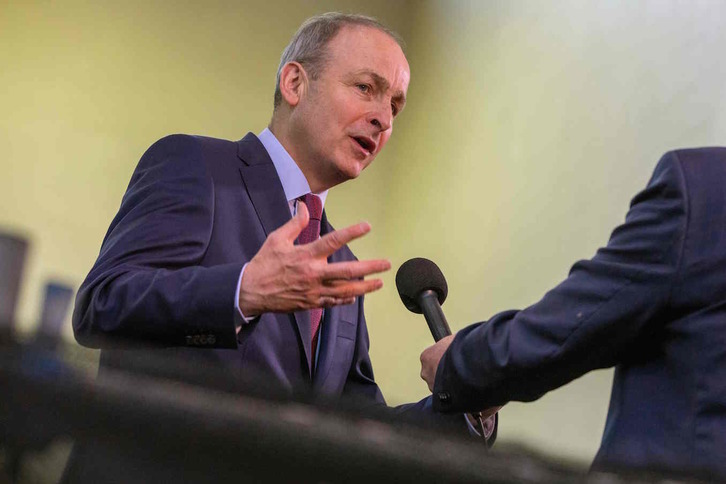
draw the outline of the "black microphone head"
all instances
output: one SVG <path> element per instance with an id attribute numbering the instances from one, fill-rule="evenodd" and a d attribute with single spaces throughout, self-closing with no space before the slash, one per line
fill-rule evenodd
<path id="1" fill-rule="evenodd" d="M 443 305 L 448 293 L 448 287 L 445 279 L 439 267 L 433 262 L 424 258 L 413 258 L 402 264 L 398 270 L 396 276 L 396 285 L 401 299 L 406 308 L 415 313 L 421 314 L 422 310 L 417 302 L 419 294 L 426 290 L 432 290 L 436 293 L 439 304 Z"/>

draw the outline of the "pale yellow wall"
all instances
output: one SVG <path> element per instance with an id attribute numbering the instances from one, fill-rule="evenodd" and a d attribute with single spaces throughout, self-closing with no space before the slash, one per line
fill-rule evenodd
<path id="1" fill-rule="evenodd" d="M 408 106 L 397 125 L 397 141 L 388 154 L 391 160 L 385 225 L 386 249 L 396 267 L 411 256 L 427 256 L 438 262 L 448 280 L 450 297 L 443 307 L 453 328 L 486 319 L 498 311 L 530 305 L 564 277 L 574 261 L 591 256 L 607 239 L 612 228 L 623 220 L 631 197 L 644 186 L 660 154 L 675 147 L 723 144 L 726 125 L 726 28 L 726 5 L 722 2 L 500 1 L 431 1 L 417 11 L 410 43 L 413 74 Z M 528 405 L 512 404 L 502 411 L 501 442 L 515 440 L 555 453 L 590 460 L 597 449 L 607 409 L 612 373 L 601 370 Z M 373 344 L 372 355 L 384 392 L 395 403 L 425 395 L 427 389 L 413 377 L 419 369 L 417 357 L 431 339 L 422 318 L 408 313 L 396 299 L 391 274 L 387 291 L 369 302 L 368 311 Z"/>
<path id="2" fill-rule="evenodd" d="M 423 397 L 428 391 L 418 377 L 418 355 L 431 341 L 422 317 L 409 314 L 399 302 L 393 281 L 396 268 L 409 257 L 426 256 L 438 262 L 449 281 L 450 295 L 444 308 L 454 329 L 504 310 L 529 305 L 565 276 L 572 261 L 591 256 L 625 214 L 630 197 L 644 185 L 659 155 L 672 147 L 723 143 L 719 137 L 726 127 L 726 69 L 721 61 L 726 44 L 722 26 L 726 7 L 716 2 L 422 1 L 229 2 L 5 2 L 0 4 L 0 226 L 30 234 L 34 240 L 19 312 L 24 329 L 31 330 L 43 279 L 56 275 L 78 286 L 91 265 L 139 155 L 157 138 L 176 131 L 236 139 L 263 128 L 269 120 L 275 69 L 281 50 L 299 23 L 309 15 L 331 9 L 363 11 L 381 17 L 406 37 L 412 70 L 409 103 L 386 150 L 360 179 L 332 190 L 328 204 L 329 217 L 340 227 L 364 218 L 373 222 L 373 234 L 353 246 L 360 257 L 390 256 L 395 270 L 385 276 L 385 288 L 366 301 L 377 380 L 391 404 Z M 611 376 L 609 371 L 587 376 L 531 405 L 512 404 L 502 412 L 501 441 L 519 441 L 553 453 L 589 460 L 596 450 L 604 420 Z"/>
<path id="3" fill-rule="evenodd" d="M 0 191 L 0 228 L 28 235 L 32 242 L 19 308 L 20 328 L 26 331 L 33 330 L 44 281 L 52 276 L 78 287 L 93 263 L 106 230 L 118 207 L 134 166 L 145 149 L 158 138 L 171 133 L 192 133 L 238 140 L 249 131 L 260 132 L 270 119 L 276 70 L 280 54 L 299 24 L 308 16 L 330 10 L 357 11 L 374 15 L 406 34 L 406 2 L 371 1 L 362 9 L 355 1 L 220 1 L 197 2 L 147 1 L 111 2 L 36 1 L 0 2 Z M 367 193 L 375 192 L 377 184 L 370 184 Z M 72 334 L 68 323 L 66 335 Z"/>

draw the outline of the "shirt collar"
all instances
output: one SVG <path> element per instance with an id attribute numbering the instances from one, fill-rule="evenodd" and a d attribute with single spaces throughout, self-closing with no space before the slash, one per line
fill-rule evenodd
<path id="1" fill-rule="evenodd" d="M 307 180 L 297 164 L 271 131 L 267 127 L 259 134 L 258 138 L 265 148 L 272 161 L 282 185 L 287 199 L 289 203 L 306 194 L 311 191 Z M 325 190 L 317 194 L 321 199 L 323 207 L 329 190 Z"/>

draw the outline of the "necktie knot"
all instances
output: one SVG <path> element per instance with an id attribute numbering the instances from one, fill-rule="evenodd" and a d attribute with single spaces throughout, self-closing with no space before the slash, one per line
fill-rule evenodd
<path id="1" fill-rule="evenodd" d="M 298 236 L 298 244 L 307 244 L 315 241 L 319 238 L 320 234 L 322 210 L 322 200 L 316 195 L 309 193 L 297 199 L 303 201 L 307 206 L 310 218 L 308 224 Z"/>
<path id="2" fill-rule="evenodd" d="M 298 199 L 303 201 L 307 207 L 309 212 L 310 218 L 319 221 L 321 220 L 322 212 L 322 201 L 319 196 L 311 193 L 308 193 Z"/>

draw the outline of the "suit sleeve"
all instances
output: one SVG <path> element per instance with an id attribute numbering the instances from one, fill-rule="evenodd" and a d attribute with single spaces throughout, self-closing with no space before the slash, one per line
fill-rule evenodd
<path id="1" fill-rule="evenodd" d="M 434 408 L 444 412 L 471 411 L 503 404 L 509 401 L 531 401 L 593 369 L 609 367 L 631 358 L 638 358 L 638 341 L 654 337 L 656 322 L 667 320 L 667 308 L 671 290 L 678 276 L 686 232 L 688 208 L 683 175 L 676 153 L 668 153 L 661 159 L 647 187 L 633 199 L 624 224 L 614 230 L 606 247 L 600 249 L 592 259 L 576 263 L 565 280 L 535 304 L 521 311 L 508 311 L 496 315 L 487 322 L 469 326 L 458 333 L 439 364 L 434 387 Z"/>
<path id="2" fill-rule="evenodd" d="M 190 136 L 174 135 L 158 141 L 142 157 L 132 177 L 118 212 L 107 233 L 97 260 L 78 292 L 73 318 L 74 333 L 78 342 L 89 347 L 105 347 L 130 342 L 167 346 L 198 346 L 232 348 L 236 347 L 233 298 L 237 280 L 244 262 L 210 267 L 200 266 L 211 236 L 214 214 L 214 183 L 206 168 L 200 140 Z"/>

